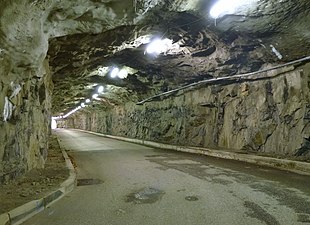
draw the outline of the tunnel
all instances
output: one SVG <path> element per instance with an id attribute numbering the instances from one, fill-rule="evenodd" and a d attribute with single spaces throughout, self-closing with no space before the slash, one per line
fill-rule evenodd
<path id="1" fill-rule="evenodd" d="M 203 158 L 214 160 L 224 158 L 223 164 L 227 170 L 236 167 L 233 160 L 244 161 L 254 170 L 259 166 L 273 167 L 270 173 L 280 177 L 278 170 L 290 171 L 287 180 L 302 182 L 305 187 L 310 184 L 310 2 L 306 0 L 295 1 L 291 0 L 151 0 L 1 0 L 0 6 L 0 188 L 9 184 L 36 170 L 45 170 L 54 136 L 58 136 L 60 146 L 68 144 L 66 140 L 70 137 L 73 144 L 70 148 L 79 145 L 93 151 L 100 149 L 96 144 L 89 143 L 93 135 L 102 136 L 101 146 L 110 146 L 110 140 L 126 141 L 130 150 L 129 142 L 153 148 L 159 149 L 165 157 L 170 154 L 179 154 L 182 163 L 199 156 L 198 165 Z M 281 221 L 266 213 L 261 205 L 246 200 L 243 206 L 249 209 L 248 216 L 261 222 L 244 220 L 235 223 L 228 220 L 209 220 L 205 223 L 166 219 L 159 223 L 146 219 L 145 224 L 271 224 L 310 224 L 310 190 L 301 188 L 306 196 L 296 204 L 304 204 L 303 210 L 294 209 L 297 216 Z M 157 193 L 162 202 L 168 191 L 161 191 L 159 185 L 154 185 L 134 194 Z M 145 159 L 162 167 L 168 166 L 151 156 L 159 153 L 154 150 Z M 299 199 L 285 189 L 278 198 Z M 74 156 L 69 155 L 79 175 L 79 154 Z M 80 224 L 131 224 L 126 222 L 84 222 Z M 197 179 L 208 179 L 199 174 L 205 170 L 204 166 L 195 169 Z M 189 171 L 190 164 L 184 163 L 184 167 L 172 167 L 180 172 Z M 124 150 L 124 158 L 112 158 L 126 164 L 126 157 L 133 157 Z M 199 196 L 189 194 L 186 199 L 195 203 Z M 115 209 L 121 216 L 127 210 Z M 142 218 L 131 223 L 141 224 Z M 119 144 L 120 148 L 126 148 L 126 144 Z M 108 166 L 111 160 L 103 160 Z M 9 224 L 15 224 L 11 217 Z"/>

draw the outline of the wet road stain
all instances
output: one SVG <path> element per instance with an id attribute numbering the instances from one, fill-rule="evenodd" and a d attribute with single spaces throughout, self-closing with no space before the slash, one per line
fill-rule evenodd
<path id="1" fill-rule="evenodd" d="M 307 195 L 310 196 L 310 181 L 309 176 L 302 175 L 298 175 L 288 172 L 284 172 L 279 170 L 247 163 L 230 160 L 220 159 L 194 154 L 179 152 L 175 152 L 171 150 L 154 149 L 155 154 L 146 155 L 146 160 L 160 165 L 159 169 L 164 170 L 175 169 L 195 177 L 217 183 L 227 185 L 228 183 L 221 182 L 224 180 L 236 183 L 252 183 L 258 180 L 258 179 L 263 180 L 275 181 L 279 182 L 284 186 L 299 189 Z M 223 180 L 215 180 L 219 178 Z"/>
<path id="2" fill-rule="evenodd" d="M 287 188 L 283 188 L 275 189 L 272 185 L 267 183 L 265 184 L 255 183 L 253 183 L 249 185 L 250 187 L 257 191 L 262 192 L 276 199 L 277 199 L 280 204 L 280 205 L 284 205 L 292 209 L 297 213 L 301 213 L 301 214 L 310 216 L 310 203 L 309 198 L 304 198 L 294 191 Z"/>
<path id="3" fill-rule="evenodd" d="M 77 186 L 82 186 L 91 185 L 102 184 L 103 182 L 102 180 L 98 179 L 77 179 Z"/>
<path id="4" fill-rule="evenodd" d="M 192 155 L 184 153 L 176 153 L 168 151 L 157 150 L 157 154 L 149 155 L 145 156 L 147 160 L 158 165 L 156 168 L 163 170 L 174 169 L 202 180 L 205 180 L 214 184 L 223 185 L 227 187 L 237 184 L 247 185 L 249 187 L 253 190 L 265 194 L 273 199 L 277 200 L 278 204 L 274 209 L 279 211 L 282 206 L 286 206 L 291 209 L 297 214 L 299 214 L 299 221 L 308 221 L 310 217 L 310 194 L 309 190 L 310 180 L 307 176 L 286 173 L 268 168 L 268 172 L 262 172 L 258 166 L 243 164 L 238 165 L 234 162 L 219 160 L 218 161 L 205 157 L 201 157 L 197 155 Z M 251 215 L 264 214 L 264 210 L 260 206 L 247 203 L 248 208 L 256 209 Z M 231 195 L 237 198 L 237 194 L 232 192 Z M 270 221 L 274 221 L 271 217 L 265 216 Z M 245 170 L 241 168 L 245 166 Z M 270 222 L 266 224 L 274 224 Z"/>
<path id="5" fill-rule="evenodd" d="M 222 170 L 221 172 L 217 169 L 204 160 L 197 158 L 187 156 L 180 154 L 162 153 L 164 154 L 152 155 L 147 155 L 146 157 L 148 161 L 158 164 L 156 168 L 164 171 L 171 169 L 174 169 L 195 177 L 203 180 L 207 180 L 217 184 L 224 185 L 228 185 L 234 183 L 228 171 Z"/>
<path id="6" fill-rule="evenodd" d="M 185 189 L 181 189 L 177 190 L 177 192 L 183 192 L 187 190 Z"/>
<path id="7" fill-rule="evenodd" d="M 231 181 L 218 178 L 213 178 L 212 181 L 214 183 L 225 185 L 233 184 L 233 182 Z"/>
<path id="8" fill-rule="evenodd" d="M 136 204 L 149 204 L 154 203 L 160 200 L 165 193 L 164 191 L 151 187 L 146 187 L 135 192 L 131 193 L 128 195 L 127 196 L 126 202 L 132 202 Z"/>
<path id="9" fill-rule="evenodd" d="M 185 200 L 190 201 L 197 201 L 200 199 L 196 196 L 187 196 L 186 195 Z"/>
<path id="10" fill-rule="evenodd" d="M 249 209 L 249 212 L 245 213 L 250 217 L 255 218 L 263 222 L 267 225 L 280 225 L 280 223 L 271 215 L 261 207 L 255 203 L 254 202 L 246 201 L 245 200 L 244 205 L 245 207 Z"/>
<path id="11" fill-rule="evenodd" d="M 310 223 L 310 215 L 306 214 L 298 214 L 298 220 L 296 221 L 300 222 L 305 223 Z"/>

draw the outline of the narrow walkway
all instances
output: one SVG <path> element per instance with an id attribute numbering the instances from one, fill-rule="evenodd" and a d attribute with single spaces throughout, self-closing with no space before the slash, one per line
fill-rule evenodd
<path id="1" fill-rule="evenodd" d="M 78 167 L 79 186 L 67 196 L 53 205 L 47 210 L 37 215 L 23 225 L 40 225 L 44 224 L 53 225 L 164 225 L 259 225 L 263 224 L 272 225 L 310 225 L 310 181 L 309 177 L 243 163 L 177 152 L 154 149 L 125 142 L 118 141 L 76 131 L 66 130 L 59 130 L 58 134 L 63 144 L 75 159 Z"/>

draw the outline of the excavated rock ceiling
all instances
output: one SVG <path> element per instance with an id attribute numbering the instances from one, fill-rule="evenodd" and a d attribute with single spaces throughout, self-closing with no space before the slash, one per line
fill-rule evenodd
<path id="1" fill-rule="evenodd" d="M 92 104 L 94 106 L 109 107 L 129 101 L 138 101 L 153 95 L 190 83 L 215 77 L 226 76 L 253 71 L 307 56 L 310 52 L 310 0 L 251 0 L 247 1 L 241 0 L 227 1 L 226 4 L 241 3 L 237 8 L 235 4 L 215 19 L 210 16 L 210 11 L 217 0 L 119 0 L 35 1 L 24 1 L 14 4 L 9 1 L 0 4 L 6 4 L 6 12 L 15 15 L 14 20 L 28 20 L 28 27 L 18 27 L 7 32 L 12 35 L 5 39 L 13 52 L 16 47 L 30 52 L 28 57 L 16 54 L 26 66 L 34 61 L 39 61 L 44 58 L 48 47 L 48 57 L 54 81 L 53 111 L 54 115 L 67 112 L 77 106 L 86 99 L 91 97 L 98 85 L 104 85 L 105 91 Z M 147 44 L 138 41 L 147 36 L 151 38 L 167 38 L 173 40 L 173 48 L 167 52 L 156 56 L 145 54 Z M 131 69 L 126 79 L 111 78 L 109 73 L 112 67 L 124 67 Z M 17 31 L 27 29 L 26 37 Z"/>

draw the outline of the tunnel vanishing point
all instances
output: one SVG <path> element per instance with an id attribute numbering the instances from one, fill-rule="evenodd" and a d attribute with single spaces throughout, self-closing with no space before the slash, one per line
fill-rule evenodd
<path id="1" fill-rule="evenodd" d="M 76 128 L 114 135 L 184 146 L 207 147 L 217 149 L 230 149 L 276 157 L 309 161 L 310 155 L 310 0 L 274 0 L 228 1 L 222 0 L 75 0 L 1 0 L 0 7 L 0 184 L 22 175 L 31 169 L 43 167 L 48 153 L 48 138 L 52 127 Z"/>

